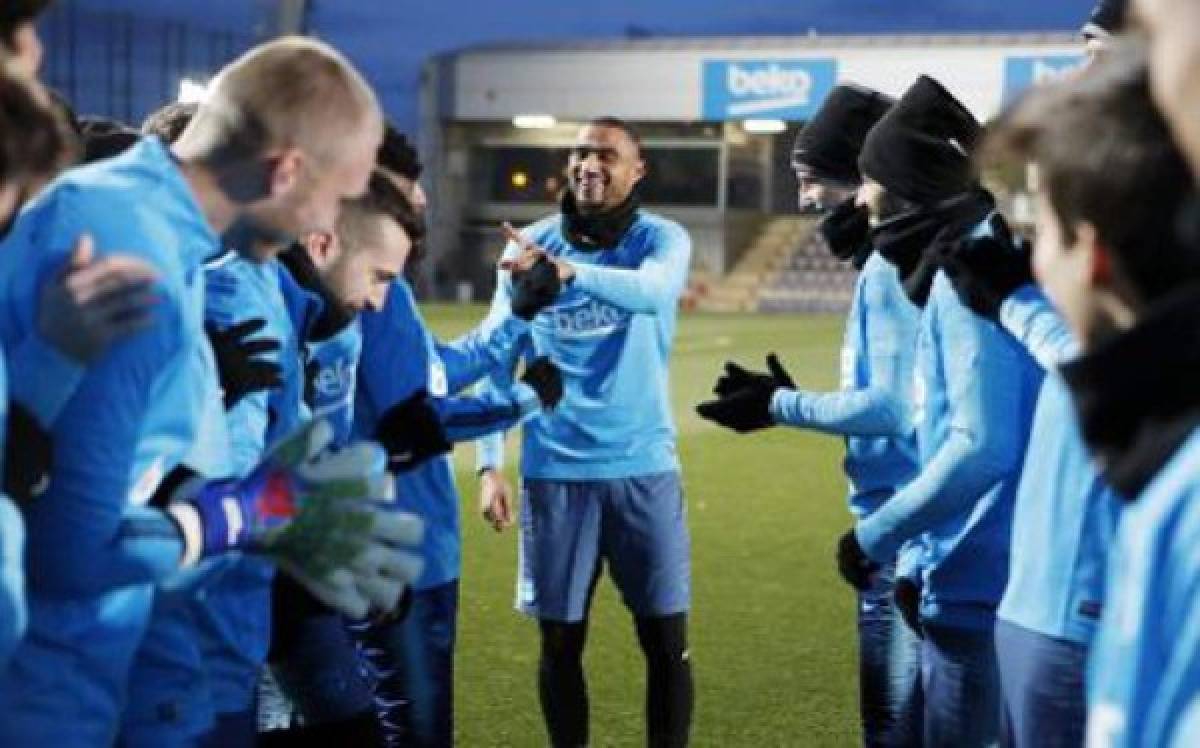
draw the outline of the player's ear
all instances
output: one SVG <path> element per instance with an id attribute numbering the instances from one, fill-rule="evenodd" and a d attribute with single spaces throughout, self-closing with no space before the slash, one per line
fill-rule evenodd
<path id="1" fill-rule="evenodd" d="M 270 167 L 269 183 L 271 196 L 278 196 L 290 192 L 299 182 L 305 156 L 298 148 L 288 147 L 272 155 L 268 160 Z"/>
<path id="2" fill-rule="evenodd" d="M 335 260 L 338 251 L 337 239 L 332 232 L 311 232 L 304 239 L 303 243 L 313 262 L 319 268 L 323 268 Z"/>
<path id="3" fill-rule="evenodd" d="M 639 155 L 634 166 L 633 173 L 633 183 L 636 184 L 644 178 L 648 172 L 648 169 L 645 160 Z"/>
<path id="4" fill-rule="evenodd" d="M 1113 267 L 1112 252 L 1099 237 L 1094 227 L 1088 222 L 1078 222 L 1074 228 L 1075 241 L 1071 251 L 1082 253 L 1079 264 L 1085 273 L 1087 285 L 1094 287 L 1110 287 L 1113 282 Z"/>

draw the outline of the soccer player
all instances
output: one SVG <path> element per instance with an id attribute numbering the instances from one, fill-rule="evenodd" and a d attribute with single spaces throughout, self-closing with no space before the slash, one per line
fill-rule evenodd
<path id="1" fill-rule="evenodd" d="M 552 273 L 548 290 L 539 294 L 530 282 L 519 284 L 521 314 L 490 324 L 446 344 L 435 339 L 423 321 L 408 283 L 401 279 L 392 287 L 386 310 L 362 315 L 363 345 L 355 418 L 359 434 L 388 444 L 420 425 L 420 419 L 411 417 L 414 398 L 432 405 L 445 438 L 452 443 L 504 430 L 557 404 L 563 386 L 557 368 L 546 358 L 532 364 L 513 390 L 497 400 L 493 391 L 476 398 L 460 394 L 464 389 L 508 363 L 518 340 L 528 333 L 529 320 L 558 296 L 557 276 Z M 375 667 L 383 675 L 376 689 L 376 700 L 388 738 L 412 746 L 450 746 L 453 741 L 453 662 L 457 620 L 461 538 L 459 522 L 459 497 L 449 456 L 435 455 L 397 471 L 396 488 L 400 503 L 425 519 L 424 572 L 414 585 L 403 618 L 370 625 L 361 635 Z M 419 190 L 419 165 L 411 148 L 398 136 L 386 139 L 380 162 L 411 195 Z M 410 448 L 401 442 L 393 452 Z"/>
<path id="2" fill-rule="evenodd" d="M 921 468 L 916 477 L 840 540 L 838 558 L 842 574 L 855 586 L 864 587 L 879 564 L 887 563 L 905 543 L 918 539 L 922 548 L 920 618 L 923 640 L 924 744 L 930 746 L 986 746 L 998 739 L 1000 692 L 993 639 L 994 613 L 1005 585 L 1012 506 L 1040 371 L 1015 340 L 962 305 L 937 263 L 940 250 L 972 237 L 1005 231 L 990 195 L 978 187 L 969 155 L 982 131 L 972 115 L 937 82 L 923 75 L 866 137 L 859 165 L 875 194 L 868 198 L 877 217 L 870 234 L 876 250 L 896 266 L 907 294 L 922 310 L 917 342 L 913 410 Z"/>
<path id="3" fill-rule="evenodd" d="M 966 242 L 945 259 L 944 269 L 965 305 L 1003 327 L 1021 343 L 1045 370 L 1015 501 L 1008 583 L 997 611 L 996 644 L 1004 702 L 1003 727 L 1006 743 L 1016 746 L 1074 746 L 1083 744 L 1086 711 L 1084 681 L 1088 649 L 1104 605 L 1106 560 L 1120 506 L 1116 497 L 1098 472 L 1076 426 L 1071 398 L 1057 368 L 1078 355 L 1078 343 L 1057 311 L 1031 282 L 1028 249 L 1014 244 L 1011 238 L 991 236 Z"/>
<path id="4" fill-rule="evenodd" d="M 1019 746 L 1082 746 L 1086 715 L 1085 672 L 1088 650 L 1104 606 L 1106 561 L 1118 514 L 1119 500 L 1098 472 L 1080 434 L 1068 391 L 1057 367 L 1079 355 L 1078 342 L 1060 314 L 1033 283 L 1028 246 L 1014 244 L 1010 237 L 986 237 L 964 243 L 945 259 L 944 270 L 965 305 L 986 318 L 996 321 L 1026 347 L 1046 372 L 1034 412 L 1031 433 L 1015 501 L 1008 585 L 997 611 L 996 644 L 1004 701 L 1004 733 L 1008 744 Z M 1094 59 L 1107 48 L 1109 37 L 1121 27 L 1113 3 L 1104 2 L 1084 27 Z"/>
<path id="5" fill-rule="evenodd" d="M 258 47 L 223 70 L 196 119 L 171 151 L 149 138 L 119 157 L 67 173 L 37 198 L 18 219 L 0 254 L 0 291 L 9 302 L 0 318 L 0 337 L 7 346 L 30 335 L 33 303 L 46 269 L 56 267 L 83 229 L 93 233 L 99 254 L 118 246 L 155 266 L 161 302 L 150 326 L 90 365 L 54 425 L 54 465 L 47 491 L 27 508 L 30 624 L 1 685 L 0 741 L 13 744 L 110 744 L 115 734 L 129 666 L 149 614 L 155 584 L 209 557 L 237 548 L 260 550 L 280 559 L 322 597 L 355 612 L 393 605 L 407 573 L 383 546 L 415 539 L 418 522 L 374 507 L 371 496 L 386 496 L 385 463 L 377 447 L 366 444 L 333 456 L 321 456 L 329 428 L 317 423 L 287 440 L 247 477 L 228 480 L 225 427 L 210 351 L 203 336 L 203 261 L 219 252 L 218 234 L 273 237 L 331 225 L 342 200 L 363 191 L 381 129 L 377 105 L 367 86 L 335 52 L 316 42 L 288 38 Z M 172 489 L 163 479 L 185 465 L 202 476 Z M 341 132 L 340 147 L 318 147 L 332 131 Z M 291 98 L 287 82 L 305 79 L 304 93 Z M 258 245 L 240 240 L 232 243 L 251 252 Z"/>
<path id="6" fill-rule="evenodd" d="M 157 596 L 152 624 L 135 663 L 130 703 L 124 719 L 122 740 L 125 745 L 167 745 L 196 738 L 215 720 L 215 727 L 204 735 L 205 745 L 253 745 L 257 723 L 253 699 L 270 629 L 269 584 L 273 569 L 258 558 L 229 558 L 216 561 L 198 583 Z M 285 265 L 304 264 L 306 283 L 320 285 L 306 300 L 315 327 L 331 316 L 341 321 L 363 309 L 380 307 L 390 282 L 401 273 L 412 239 L 418 232 L 414 214 L 397 190 L 382 175 L 374 174 L 364 196 L 343 203 L 333 236 L 309 236 L 307 246 L 288 250 Z M 256 263 L 231 253 L 206 269 L 207 316 L 211 338 L 231 342 L 228 333 L 260 320 L 275 347 L 281 350 L 275 366 L 288 369 L 287 380 L 303 378 L 304 365 L 277 274 L 287 272 L 277 263 Z M 307 414 L 295 386 L 279 391 L 244 392 L 228 413 L 234 473 L 247 472 L 282 434 L 277 422 L 295 422 Z M 351 440 L 337 413 L 317 413 L 333 426 L 333 446 L 345 446 Z M 230 406 L 230 378 L 241 388 L 248 377 L 227 368 L 221 371 L 226 407 Z M 295 254 L 312 252 L 307 264 Z M 248 367 L 264 362 L 242 361 Z"/>
<path id="7" fill-rule="evenodd" d="M 1151 99 L 1144 50 L 1117 46 L 1078 78 L 1038 92 L 1009 117 L 1000 136 L 1015 155 L 1038 164 L 1040 179 L 1034 265 L 1040 282 L 1063 313 L 1084 349 L 1084 355 L 1061 369 L 1078 411 L 1080 431 L 1116 491 L 1128 502 L 1120 519 L 1109 567 L 1106 604 L 1088 663 L 1088 746 L 1191 745 L 1197 736 L 1187 724 L 1200 688 L 1200 656 L 1193 635 L 1197 613 L 1196 578 L 1197 425 L 1200 408 L 1193 382 L 1200 369 L 1200 341 L 1196 333 L 1200 250 L 1179 235 L 1177 219 L 1194 187 L 1194 176 Z"/>
<path id="8" fill-rule="evenodd" d="M 841 392 L 820 393 L 797 389 L 775 360 L 767 360 L 777 375 L 753 375 L 731 363 L 716 387 L 717 400 L 698 406 L 699 414 L 733 430 L 744 431 L 780 424 L 845 436 L 847 453 L 844 465 L 850 485 L 848 504 L 855 518 L 866 517 L 916 475 L 917 454 L 909 407 L 919 311 L 905 295 L 894 266 L 872 250 L 868 237 L 867 207 L 856 199 L 862 179 L 857 162 L 864 137 L 894 102 L 889 97 L 855 85 L 843 84 L 833 90 L 816 115 L 799 134 L 791 157 L 800 187 L 800 203 L 834 206 L 821 220 L 818 231 L 827 248 L 838 258 L 851 263 L 859 270 L 841 352 Z M 859 592 L 860 704 L 865 745 L 891 746 L 920 743 L 919 639 L 913 629 L 904 623 L 893 602 L 897 565 L 891 561 L 871 576 L 869 587 Z"/>
<path id="9" fill-rule="evenodd" d="M 690 596 L 689 543 L 668 392 L 667 370 L 679 301 L 692 251 L 688 234 L 678 224 L 640 209 L 634 189 L 645 173 L 638 136 L 622 120 L 601 117 L 580 129 L 567 163 L 568 183 L 559 212 L 519 232 L 510 231 L 493 306 L 494 320 L 509 316 L 513 300 L 512 276 L 550 266 L 565 286 L 557 302 L 534 318 L 522 357 L 547 355 L 563 370 L 564 397 L 555 412 L 524 425 L 521 463 L 522 489 L 518 608 L 540 621 L 539 692 L 551 744 L 575 747 L 589 743 L 588 700 L 582 663 L 590 600 L 602 566 L 606 563 L 632 614 L 647 666 L 646 720 L 650 746 L 681 746 L 688 742 L 694 691 L 685 629 Z M 502 467 L 502 441 L 495 437 L 480 453 L 480 468 L 490 471 Z"/>
<path id="10" fill-rule="evenodd" d="M 0 223 L 7 226 L 19 207 L 20 196 L 32 186 L 49 177 L 63 165 L 69 153 L 69 135 L 65 125 L 34 82 L 15 70 L 0 67 Z M 7 495 L 0 494 L 0 668 L 4 665 L 24 630 L 27 621 L 23 554 L 24 526 L 16 507 Z M 26 442 L 32 437 L 27 429 L 15 428 L 12 419 L 36 423 L 32 414 L 9 413 L 7 371 L 0 359 L 0 433 L 8 444 Z M 58 365 L 38 365 L 36 357 L 29 357 L 30 348 L 26 347 L 14 362 L 22 367 L 21 375 L 34 377 L 58 373 Z M 26 499 L 32 486 L 19 479 L 12 466 L 6 465 L 5 491 L 18 489 Z M 21 457 L 10 448 L 7 460 Z"/>

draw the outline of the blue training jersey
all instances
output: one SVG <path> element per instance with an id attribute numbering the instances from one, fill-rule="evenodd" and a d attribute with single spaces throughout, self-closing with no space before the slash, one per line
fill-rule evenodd
<path id="1" fill-rule="evenodd" d="M 615 249 L 589 250 L 573 246 L 563 235 L 560 215 L 549 216 L 521 232 L 551 255 L 569 260 L 576 269 L 575 279 L 565 287 L 558 299 L 534 318 L 527 340 L 517 351 L 525 359 L 547 354 L 563 373 L 564 397 L 554 412 L 533 419 L 524 425 L 521 474 L 526 478 L 554 480 L 607 480 L 679 470 L 675 430 L 670 405 L 668 368 L 676 325 L 678 302 L 686 282 L 692 245 L 686 230 L 673 221 L 642 210 Z M 488 322 L 494 326 L 511 316 L 511 277 L 501 270 Z M 503 440 L 497 436 L 483 442 L 479 459 L 481 467 L 503 464 Z M 511 381 L 511 367 L 491 381 L 502 388 Z M 514 257 L 519 250 L 510 242 L 504 257 Z"/>
<path id="2" fill-rule="evenodd" d="M 363 343 L 360 322 L 357 317 L 342 329 L 327 339 L 303 343 L 306 353 L 306 375 L 310 389 L 311 400 L 309 404 L 314 418 L 326 420 L 333 426 L 335 446 L 343 446 L 349 443 L 353 432 L 355 392 L 359 363 Z"/>
<path id="3" fill-rule="evenodd" d="M 1078 353 L 1078 346 L 1062 318 L 1037 287 L 1028 286 L 1013 294 L 1001 308 L 1000 323 L 1048 369 L 1037 401 L 1030 438 L 1016 495 L 1008 585 L 996 615 L 1000 618 L 1046 636 L 1086 644 L 1093 638 L 1103 606 L 1107 556 L 1121 505 L 1119 498 L 1101 477 L 1083 441 L 1071 396 L 1056 367 Z"/>
<path id="4" fill-rule="evenodd" d="M 54 467 L 47 491 L 27 508 L 30 627 L 6 674 L 0 742 L 15 744 L 82 741 L 102 745 L 112 741 L 129 663 L 148 617 L 153 583 L 175 574 L 183 546 L 177 528 L 162 512 L 145 506 L 163 477 L 190 454 L 206 465 L 221 465 L 223 436 L 212 421 L 210 396 L 194 379 L 213 363 L 203 332 L 203 262 L 217 252 L 218 243 L 180 170 L 159 140 L 150 137 L 116 158 L 65 172 L 22 212 L 0 251 L 0 295 L 8 301 L 0 312 L 0 338 L 6 349 L 28 338 L 35 328 L 38 291 L 65 260 L 80 235 L 92 235 L 98 257 L 118 253 L 145 260 L 158 273 L 156 311 L 148 328 L 117 343 L 87 368 L 53 423 Z"/>
<path id="5" fill-rule="evenodd" d="M 175 744 L 206 731 L 217 714 L 243 711 L 252 702 L 257 675 L 265 660 L 270 638 L 270 586 L 275 566 L 264 558 L 236 552 L 203 561 L 190 585 L 156 596 L 152 620 L 134 664 L 130 703 L 124 718 L 122 739 L 132 745 Z M 254 337 L 279 341 L 279 351 L 261 355 L 280 365 L 282 386 L 267 392 L 248 393 L 224 415 L 228 426 L 232 475 L 245 475 L 258 465 L 270 445 L 296 428 L 308 413 L 302 402 L 304 379 L 299 343 L 280 281 L 289 273 L 276 261 L 259 263 L 230 252 L 205 266 L 205 319 L 221 329 L 258 317 L 267 323 Z M 298 308 L 306 292 L 296 290 Z"/>
<path id="6" fill-rule="evenodd" d="M 979 317 L 962 304 L 945 275 L 939 271 L 923 313 L 917 347 L 913 405 L 921 464 L 919 475 L 872 515 L 858 523 L 856 534 L 865 552 L 876 561 L 887 562 L 904 543 L 918 537 L 923 548 L 921 617 L 937 624 L 976 628 L 990 626 L 1006 583 L 1013 504 L 1041 371 L 1031 357 L 994 322 Z"/>
<path id="7" fill-rule="evenodd" d="M 1195 430 L 1121 516 L 1109 566 L 1108 599 L 1090 656 L 1088 679 L 1088 745 L 1097 748 L 1123 748 L 1194 745 L 1197 699 L 1200 692 L 1200 531 L 1200 432 Z"/>
<path id="8" fill-rule="evenodd" d="M 857 519 L 867 516 L 914 476 L 918 467 L 916 440 L 909 409 L 920 311 L 905 295 L 895 267 L 875 252 L 870 255 L 857 279 L 841 351 L 840 392 L 814 393 L 802 390 L 778 389 L 771 402 L 772 415 L 778 423 L 846 436 L 845 472 L 849 480 L 848 506 Z"/>
<path id="9" fill-rule="evenodd" d="M 360 315 L 363 344 L 355 411 L 355 431 L 363 438 L 374 438 L 381 418 L 391 408 L 425 389 L 451 441 L 463 441 L 511 428 L 519 419 L 540 407 L 534 393 L 525 385 L 516 386 L 506 397 L 497 392 L 478 397 L 457 397 L 457 393 L 508 361 L 510 351 L 527 327 L 519 319 L 487 332 L 477 330 L 448 345 L 437 342 L 426 327 L 407 282 L 399 280 L 390 288 L 385 309 Z M 424 591 L 459 578 L 461 549 L 458 497 L 450 455 L 434 457 L 395 475 L 398 506 L 422 517 L 425 523 L 422 552 L 426 567 L 413 588 Z"/>

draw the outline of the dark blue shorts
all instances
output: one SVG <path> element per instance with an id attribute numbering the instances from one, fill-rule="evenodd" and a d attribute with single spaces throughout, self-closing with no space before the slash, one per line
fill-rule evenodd
<path id="1" fill-rule="evenodd" d="M 690 545 L 680 477 L 677 471 L 615 480 L 595 481 L 526 480 L 523 485 L 520 515 L 520 535 L 516 605 L 519 611 L 543 620 L 572 623 L 584 620 L 602 564 L 606 565 L 627 606 L 635 616 L 664 616 L 688 611 L 690 603 Z"/>

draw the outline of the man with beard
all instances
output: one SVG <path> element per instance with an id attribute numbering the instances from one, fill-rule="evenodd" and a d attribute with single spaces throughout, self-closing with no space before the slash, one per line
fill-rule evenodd
<path id="1" fill-rule="evenodd" d="M 109 745 L 114 739 L 131 661 L 147 622 L 156 585 L 210 557 L 239 548 L 271 555 L 320 597 L 355 614 L 392 606 L 419 563 L 397 564 L 392 544 L 418 541 L 419 520 L 385 511 L 372 498 L 388 496 L 385 457 L 378 445 L 362 444 L 335 455 L 320 455 L 331 436 L 327 424 L 315 423 L 286 440 L 246 477 L 230 477 L 224 414 L 210 349 L 203 334 L 203 261 L 219 253 L 221 233 L 249 253 L 263 250 L 252 238 L 292 235 L 333 224 L 342 200 L 362 193 L 381 131 L 379 107 L 363 80 L 336 52 L 317 42 L 285 38 L 256 48 L 222 70 L 194 122 L 170 151 L 155 139 L 146 139 L 116 158 L 69 172 L 40 195 L 19 218 L 0 255 L 0 293 L 10 301 L 0 319 L 0 336 L 7 345 L 29 334 L 39 285 L 84 229 L 92 233 L 101 256 L 118 247 L 154 266 L 160 302 L 151 325 L 89 365 L 54 426 L 54 463 L 47 491 L 27 507 L 30 626 L 0 686 L 0 743 Z M 167 481 L 187 468 L 198 475 L 182 482 Z M 295 80 L 304 80 L 302 93 L 294 96 Z M 328 147 L 334 131 L 345 136 Z"/>
<path id="2" fill-rule="evenodd" d="M 547 354 L 563 372 L 564 396 L 555 412 L 528 422 L 523 428 L 520 554 L 517 608 L 538 619 L 541 635 L 539 694 L 552 746 L 588 745 L 588 700 L 582 662 L 591 596 L 605 562 L 632 613 L 647 668 L 646 714 L 649 746 L 683 746 L 688 740 L 694 695 L 685 628 L 690 599 L 689 544 L 669 399 L 667 370 L 679 300 L 685 284 L 691 249 L 689 236 L 678 224 L 640 209 L 633 189 L 646 172 L 638 138 L 629 125 L 615 118 L 600 118 L 582 127 L 570 152 L 561 213 L 543 219 L 519 233 L 510 229 L 491 314 L 498 324 L 514 312 L 514 286 L 529 274 L 557 277 L 564 287 L 554 304 L 534 317 L 520 355 L 528 360 Z M 491 471 L 502 467 L 502 441 L 497 438 L 481 449 L 480 468 Z"/>
<path id="3" fill-rule="evenodd" d="M 1028 434 L 1029 422 L 1040 373 L 1027 354 L 993 322 L 978 317 L 962 304 L 937 264 L 943 248 L 965 238 L 1006 232 L 990 195 L 978 187 L 970 156 L 982 130 L 972 115 L 936 81 L 922 75 L 867 136 L 859 162 L 876 219 L 870 235 L 876 250 L 896 266 L 908 297 L 922 308 L 912 402 L 920 464 L 918 475 L 871 515 L 860 520 L 839 542 L 838 567 L 849 582 L 863 588 L 880 564 L 887 563 L 905 543 L 917 540 L 922 548 L 919 618 L 923 636 L 924 745 L 931 746 L 988 746 L 999 734 L 1000 693 L 993 639 L 994 611 L 1005 586 L 1013 497 Z"/>
<path id="4" fill-rule="evenodd" d="M 489 323 L 447 343 L 437 340 L 425 324 L 408 281 L 399 278 L 389 291 L 386 309 L 361 315 L 362 355 L 358 372 L 354 416 L 356 433 L 381 440 L 396 456 L 396 491 L 400 504 L 425 520 L 423 555 L 427 563 L 421 577 L 412 585 L 403 616 L 355 625 L 355 632 L 379 677 L 374 689 L 379 720 L 388 740 L 406 746 L 452 746 L 454 659 L 457 628 L 461 547 L 460 502 L 450 455 L 441 453 L 452 443 L 511 428 L 519 421 L 555 407 L 562 390 L 560 372 L 546 357 L 533 362 L 508 394 L 497 400 L 494 392 L 478 397 L 463 393 L 465 389 L 509 362 L 516 342 L 528 332 L 529 320 L 558 296 L 557 277 L 533 274 L 517 284 L 514 316 L 497 325 Z M 424 197 L 418 181 L 421 169 L 415 150 L 400 133 L 390 131 L 378 160 L 397 186 L 422 204 Z M 433 451 L 412 438 L 424 426 L 440 436 L 442 447 Z"/>
<path id="5" fill-rule="evenodd" d="M 819 235 L 832 254 L 860 269 L 841 351 L 841 391 L 830 394 L 798 389 L 772 354 L 767 361 L 770 373 L 751 372 L 729 362 L 714 391 L 719 399 L 698 405 L 700 415 L 743 434 L 778 424 L 844 436 L 847 452 L 844 465 L 850 486 L 848 504 L 856 519 L 868 516 L 912 478 L 917 469 L 916 447 L 909 409 L 919 311 L 905 295 L 894 267 L 872 250 L 868 237 L 867 207 L 856 199 L 862 178 L 857 165 L 863 139 L 894 102 L 888 96 L 846 83 L 834 89 L 811 122 L 800 132 L 792 155 L 801 204 L 836 205 L 819 223 Z M 905 625 L 893 602 L 897 566 L 893 559 L 871 575 L 868 587 L 859 591 L 860 702 L 864 741 L 867 746 L 900 746 L 920 743 L 919 641 L 913 628 Z M 916 587 L 905 579 L 898 594 L 915 606 Z"/>

